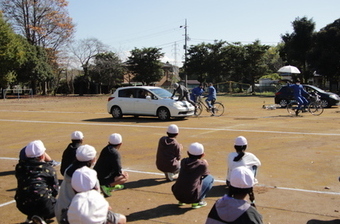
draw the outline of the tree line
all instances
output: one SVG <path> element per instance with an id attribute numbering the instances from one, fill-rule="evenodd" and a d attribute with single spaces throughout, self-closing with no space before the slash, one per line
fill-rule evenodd
<path id="1" fill-rule="evenodd" d="M 95 38 L 73 40 L 75 26 L 67 13 L 67 0 L 33 0 L 29 1 L 13 0 L 0 0 L 1 11 L 0 19 L 0 89 L 21 85 L 32 88 L 35 94 L 77 93 L 81 94 L 92 93 L 106 93 L 125 82 L 133 81 L 148 85 L 160 80 L 164 74 L 163 65 L 160 60 L 164 55 L 161 48 L 150 47 L 130 50 L 130 56 L 123 62 L 116 53 L 110 50 L 110 46 L 104 44 Z M 185 63 L 180 70 L 181 78 L 196 79 L 201 82 L 212 82 L 216 83 L 231 81 L 245 83 L 253 85 L 262 77 L 277 77 L 276 71 L 281 67 L 288 64 L 296 66 L 301 70 L 300 79 L 306 81 L 315 74 L 319 74 L 334 87 L 338 90 L 338 86 L 340 67 L 340 19 L 336 20 L 316 33 L 314 20 L 304 17 L 297 18 L 292 22 L 293 32 L 281 35 L 282 41 L 275 46 L 266 45 L 257 40 L 250 44 L 243 44 L 239 42 L 230 43 L 222 40 L 216 40 L 212 43 L 202 43 L 188 47 Z"/>

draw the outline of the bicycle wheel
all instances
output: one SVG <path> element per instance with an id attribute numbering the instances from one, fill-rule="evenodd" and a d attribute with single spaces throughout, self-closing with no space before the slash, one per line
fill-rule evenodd
<path id="1" fill-rule="evenodd" d="M 223 104 L 219 102 L 215 102 L 213 106 L 214 110 L 214 116 L 221 116 L 224 112 L 224 106 Z"/>
<path id="2" fill-rule="evenodd" d="M 321 105 L 321 104 L 313 102 L 308 106 L 308 111 L 312 114 L 316 116 L 318 116 L 322 114 L 324 110 L 324 109 Z"/>
<path id="3" fill-rule="evenodd" d="M 292 115 L 296 115 L 296 111 L 298 107 L 298 103 L 293 101 L 291 102 L 287 105 L 287 109 L 288 113 Z"/>
<path id="4" fill-rule="evenodd" d="M 203 109 L 203 105 L 201 103 L 197 103 L 196 106 L 196 116 L 198 116 L 202 113 Z"/>

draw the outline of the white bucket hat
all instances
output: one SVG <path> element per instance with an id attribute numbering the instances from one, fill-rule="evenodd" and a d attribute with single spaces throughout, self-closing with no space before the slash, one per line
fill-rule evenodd
<path id="1" fill-rule="evenodd" d="M 243 146 L 248 144 L 247 141 L 247 139 L 243 136 L 238 136 L 235 140 L 235 145 L 238 146 Z"/>
<path id="2" fill-rule="evenodd" d="M 89 161 L 93 160 L 96 156 L 96 151 L 94 147 L 86 144 L 78 147 L 76 151 L 76 157 L 78 161 L 83 162 Z"/>
<path id="3" fill-rule="evenodd" d="M 71 183 L 73 189 L 78 192 L 85 192 L 90 190 L 94 188 L 97 182 L 97 172 L 94 170 L 86 166 L 83 166 L 75 171 L 72 176 Z"/>
<path id="4" fill-rule="evenodd" d="M 189 148 L 188 152 L 192 155 L 198 156 L 203 154 L 204 152 L 204 146 L 201 144 L 197 142 L 193 143 L 189 146 Z"/>
<path id="5" fill-rule="evenodd" d="M 122 136 L 120 134 L 116 133 L 112 134 L 111 134 L 109 138 L 109 143 L 113 145 L 117 145 L 122 143 Z"/>
<path id="6" fill-rule="evenodd" d="M 42 141 L 40 140 L 36 140 L 31 142 L 26 146 L 25 151 L 25 153 L 28 158 L 33 158 L 38 157 L 44 154 L 46 150 L 46 149 Z"/>
<path id="7" fill-rule="evenodd" d="M 244 166 L 239 166 L 241 167 L 237 167 L 232 170 L 230 176 L 230 185 L 236 188 L 243 188 L 241 189 L 249 188 L 253 187 L 255 183 L 254 173 L 248 168 Z"/>
<path id="8" fill-rule="evenodd" d="M 71 140 L 82 140 L 84 137 L 83 133 L 80 131 L 74 131 L 71 135 Z"/>
<path id="9" fill-rule="evenodd" d="M 172 124 L 168 126 L 167 133 L 172 134 L 178 134 L 179 133 L 179 129 L 177 125 L 173 124 Z"/>

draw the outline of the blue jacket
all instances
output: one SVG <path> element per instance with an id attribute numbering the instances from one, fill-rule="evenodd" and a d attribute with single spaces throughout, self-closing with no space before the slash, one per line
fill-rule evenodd
<path id="1" fill-rule="evenodd" d="M 291 87 L 293 90 L 294 98 L 298 98 L 302 96 L 308 96 L 309 94 L 310 93 L 306 92 L 301 84 L 292 84 L 288 86 Z"/>
<path id="2" fill-rule="evenodd" d="M 204 90 L 204 89 L 198 86 L 198 87 L 193 88 L 191 91 L 193 95 L 197 96 L 201 96 L 203 94 Z"/>
<path id="3" fill-rule="evenodd" d="M 213 86 L 209 86 L 208 91 L 207 100 L 211 100 L 216 99 L 216 90 Z"/>

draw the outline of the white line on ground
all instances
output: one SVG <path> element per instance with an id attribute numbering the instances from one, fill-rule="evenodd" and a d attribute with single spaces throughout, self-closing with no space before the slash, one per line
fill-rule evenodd
<path id="1" fill-rule="evenodd" d="M 275 186 L 259 185 L 260 184 L 256 185 L 259 186 L 263 187 L 279 189 L 284 190 L 298 191 L 312 193 L 328 194 L 335 195 L 340 195 L 340 192 L 331 192 L 319 191 L 309 190 L 294 188 L 279 187 Z M 164 176 L 164 174 L 162 173 L 150 172 L 140 171 L 136 170 L 124 169 L 125 171 L 137 173 L 146 174 L 155 175 L 159 175 Z M 216 180 L 213 182 L 224 183 L 225 183 L 225 180 Z"/>
<path id="2" fill-rule="evenodd" d="M 25 113 L 65 113 L 70 114 L 68 113 L 74 114 L 78 114 L 76 113 L 83 114 L 89 114 L 87 113 L 96 114 L 106 114 L 106 115 L 109 113 L 101 113 L 85 112 L 75 112 L 59 111 L 25 111 Z M 21 113 L 24 111 L 20 110 L 0 110 L 0 112 L 16 112 Z"/>
<path id="3" fill-rule="evenodd" d="M 201 130 L 208 131 L 206 130 L 220 131 L 224 131 L 243 132 L 264 133 L 284 134 L 301 135 L 310 135 L 329 136 L 340 136 L 340 133 L 314 133 L 296 132 L 274 131 L 256 130 L 252 130 L 224 128 L 209 128 L 187 127 L 181 127 L 181 129 L 186 130 Z M 0 119 L 0 122 L 13 122 L 30 123 L 34 123 L 55 124 L 65 124 L 70 125 L 68 124 L 85 125 L 89 125 L 94 126 L 92 125 L 101 126 L 107 126 L 128 127 L 136 127 L 151 128 L 155 128 L 164 129 L 164 127 L 163 126 L 159 126 L 137 125 L 120 124 L 116 123 L 98 123 L 92 122 L 94 123 L 82 122 L 65 122 L 43 121 L 21 120 L 14 120 Z"/>
<path id="4" fill-rule="evenodd" d="M 0 204 L 0 208 L 1 207 L 11 204 L 15 202 L 15 200 L 13 200 L 2 204 Z"/>

